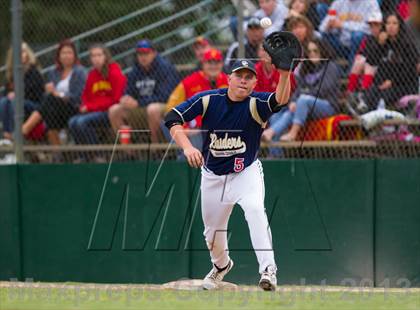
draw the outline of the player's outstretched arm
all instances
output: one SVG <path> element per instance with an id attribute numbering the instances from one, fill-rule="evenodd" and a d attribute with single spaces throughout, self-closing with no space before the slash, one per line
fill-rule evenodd
<path id="1" fill-rule="evenodd" d="M 292 73 L 291 71 L 287 71 L 280 69 L 278 69 L 280 76 L 279 81 L 276 88 L 276 94 L 275 92 L 276 100 L 279 105 L 283 105 L 287 104 L 290 98 L 291 88 L 290 76 Z"/>
<path id="2" fill-rule="evenodd" d="M 186 157 L 188 162 L 191 167 L 198 168 L 202 166 L 204 161 L 201 152 L 192 145 L 182 126 L 180 125 L 173 125 L 170 129 L 170 134 L 177 144 L 179 146 L 183 149 L 184 154 Z"/>

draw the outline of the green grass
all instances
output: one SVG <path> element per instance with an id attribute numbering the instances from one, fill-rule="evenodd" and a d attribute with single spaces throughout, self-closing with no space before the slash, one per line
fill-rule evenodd
<path id="1" fill-rule="evenodd" d="M 93 289 L 85 285 L 51 284 L 42 284 L 42 288 L 34 284 L 21 288 L 0 286 L 0 310 L 11 309 L 15 310 L 22 309 L 40 310 L 49 309 L 99 309 L 103 310 L 120 309 L 341 309 L 392 309 L 399 310 L 405 309 L 420 310 L 420 290 L 381 291 L 375 290 L 360 291 L 356 288 L 343 288 L 339 291 L 321 290 L 321 287 L 316 287 L 317 291 L 303 291 L 301 287 L 281 287 L 276 293 L 269 293 L 256 290 L 252 287 L 242 287 L 237 291 L 186 291 L 164 290 L 157 287 L 150 289 L 138 286 L 126 287 L 98 285 Z"/>

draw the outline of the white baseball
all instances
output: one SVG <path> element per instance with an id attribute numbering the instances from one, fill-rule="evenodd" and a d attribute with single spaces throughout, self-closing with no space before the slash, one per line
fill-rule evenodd
<path id="1" fill-rule="evenodd" d="M 260 22 L 261 27 L 265 29 L 271 26 L 272 24 L 272 22 L 270 18 L 269 17 L 265 17 L 261 19 Z"/>

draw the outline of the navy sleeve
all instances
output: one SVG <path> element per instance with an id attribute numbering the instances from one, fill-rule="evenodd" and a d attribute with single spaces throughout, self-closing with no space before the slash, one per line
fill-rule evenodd
<path id="1" fill-rule="evenodd" d="M 188 122 L 192 120 L 203 113 L 203 104 L 202 99 L 203 95 L 201 94 L 197 94 L 174 108 L 173 109 L 182 119 L 183 123 Z"/>
<path id="2" fill-rule="evenodd" d="M 262 92 L 259 92 L 251 94 L 253 95 L 251 96 L 256 97 L 257 110 L 260 117 L 263 122 L 266 122 L 274 112 L 273 111 L 270 105 L 270 101 L 274 98 L 272 98 L 273 95 L 275 100 L 275 93 Z"/>

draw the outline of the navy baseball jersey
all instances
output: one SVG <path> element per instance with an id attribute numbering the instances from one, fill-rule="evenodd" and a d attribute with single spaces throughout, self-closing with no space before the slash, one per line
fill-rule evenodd
<path id="1" fill-rule="evenodd" d="M 203 144 L 202 152 L 206 168 L 219 176 L 235 172 L 239 172 L 250 165 L 256 160 L 259 149 L 261 135 L 268 119 L 273 113 L 269 102 L 270 96 L 274 96 L 274 93 L 258 92 L 251 93 L 245 100 L 238 102 L 234 102 L 229 99 L 227 95 L 227 89 L 219 89 L 199 93 L 176 107 L 172 109 L 181 116 L 183 122 L 188 122 L 200 115 L 202 116 Z"/>

